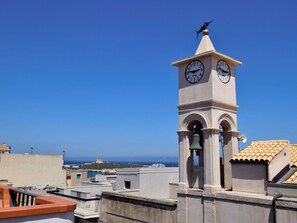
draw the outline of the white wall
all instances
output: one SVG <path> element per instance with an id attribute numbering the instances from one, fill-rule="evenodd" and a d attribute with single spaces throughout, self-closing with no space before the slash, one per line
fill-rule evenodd
<path id="1" fill-rule="evenodd" d="M 161 168 L 155 167 L 157 168 L 140 168 L 140 196 L 148 197 L 153 198 L 168 198 L 170 197 L 169 190 L 169 183 L 174 183 L 178 182 L 178 167 L 159 167 Z"/>
<path id="2" fill-rule="evenodd" d="M 149 167 L 145 168 L 129 168 L 119 169 L 117 172 L 117 191 L 125 190 L 124 181 L 131 181 L 131 190 L 139 189 L 139 196 L 154 198 L 169 198 L 170 196 L 169 183 L 177 183 L 179 179 L 178 178 L 178 167 Z"/>
<path id="3" fill-rule="evenodd" d="M 272 181 L 275 176 L 285 167 L 290 164 L 290 146 L 288 146 L 280 152 L 271 162 L 268 166 L 268 180 L 271 181 Z"/>
<path id="4" fill-rule="evenodd" d="M 125 168 L 117 170 L 117 177 L 116 190 L 125 190 L 125 181 L 130 181 L 131 185 L 131 188 L 129 189 L 139 189 L 139 174 L 140 168 Z"/>
<path id="5" fill-rule="evenodd" d="M 63 165 L 63 155 L 49 155 L 27 154 L 0 154 L 0 179 L 6 179 L 16 187 L 29 186 L 43 185 L 58 186 L 65 186 L 66 180 L 66 171 L 62 169 Z"/>

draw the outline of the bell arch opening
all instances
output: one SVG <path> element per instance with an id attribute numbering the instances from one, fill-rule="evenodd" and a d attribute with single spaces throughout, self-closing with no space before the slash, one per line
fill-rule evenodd
<path id="1" fill-rule="evenodd" d="M 201 122 L 197 120 L 194 120 L 187 125 L 187 129 L 189 132 L 189 142 L 190 156 L 188 162 L 188 167 L 189 175 L 191 176 L 189 180 L 189 187 L 197 187 L 202 189 L 204 184 L 204 151 L 203 153 L 204 148 L 204 144 L 203 131 L 202 133 L 203 126 Z"/>
<path id="2" fill-rule="evenodd" d="M 219 124 L 219 135 L 220 163 L 220 175 L 221 187 L 224 188 L 229 187 L 230 183 L 226 183 L 226 166 L 230 166 L 229 162 L 232 157 L 232 152 L 228 146 L 230 139 L 230 133 L 232 130 L 232 128 L 230 124 L 227 120 L 222 120 Z"/>
<path id="3" fill-rule="evenodd" d="M 198 113 L 192 113 L 185 117 L 181 124 L 180 129 L 181 130 L 186 129 L 190 131 L 195 123 L 199 123 L 200 126 L 202 126 L 202 128 L 208 128 L 210 124 L 208 119 L 204 114 Z"/>
<path id="4" fill-rule="evenodd" d="M 201 123 L 199 121 L 195 120 L 196 121 L 193 121 L 189 124 L 188 129 L 190 132 L 189 139 L 191 154 L 192 157 L 193 155 L 193 160 L 194 166 L 203 166 L 203 157 L 203 148 L 204 144 L 203 135 L 202 131 L 203 127 Z"/>

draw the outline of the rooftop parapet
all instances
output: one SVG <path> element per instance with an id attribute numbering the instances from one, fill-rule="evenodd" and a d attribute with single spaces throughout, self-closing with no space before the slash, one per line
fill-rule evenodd
<path id="1" fill-rule="evenodd" d="M 32 194 L 25 191 L 18 190 L 15 188 L 9 187 L 4 185 L 0 185 L 0 222 L 5 222 L 9 220 L 16 219 L 11 222 L 23 222 L 19 220 L 25 218 L 28 220 L 32 220 L 49 219 L 49 223 L 52 215 L 52 219 L 59 217 L 59 222 L 63 223 L 73 222 L 74 215 L 74 211 L 77 205 L 73 202 L 58 198 L 50 196 L 41 196 Z"/>

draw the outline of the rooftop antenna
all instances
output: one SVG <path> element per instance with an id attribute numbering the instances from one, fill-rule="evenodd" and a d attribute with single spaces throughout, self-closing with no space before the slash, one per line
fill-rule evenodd
<path id="1" fill-rule="evenodd" d="M 215 20 L 212 20 L 208 22 L 204 22 L 204 23 L 200 28 L 200 29 L 196 31 L 196 37 L 197 39 L 199 35 L 202 31 L 206 30 L 210 23 L 211 23 Z"/>
<path id="2" fill-rule="evenodd" d="M 63 162 L 65 162 L 65 150 L 63 150 Z"/>

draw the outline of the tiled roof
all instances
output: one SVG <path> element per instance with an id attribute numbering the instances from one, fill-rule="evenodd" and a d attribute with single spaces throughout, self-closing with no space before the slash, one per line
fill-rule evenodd
<path id="1" fill-rule="evenodd" d="M 289 141 L 287 140 L 269 140 L 267 141 L 255 141 L 253 142 L 246 148 L 239 153 L 234 156 L 231 160 L 231 162 L 263 162 L 268 163 L 278 154 L 285 148 L 289 145 Z"/>
<path id="2" fill-rule="evenodd" d="M 291 177 L 284 182 L 285 183 L 292 183 L 297 184 L 297 171 L 296 171 L 290 176 Z"/>
<path id="3" fill-rule="evenodd" d="M 9 147 L 8 147 L 4 144 L 0 144 L 0 151 L 4 152 L 2 151 L 7 152 L 5 151 L 9 152 L 10 151 Z"/>
<path id="4" fill-rule="evenodd" d="M 294 166 L 297 167 L 297 144 L 291 144 L 290 153 L 291 163 L 290 161 L 290 166 Z"/>

